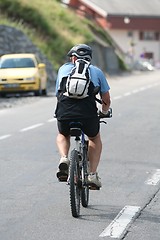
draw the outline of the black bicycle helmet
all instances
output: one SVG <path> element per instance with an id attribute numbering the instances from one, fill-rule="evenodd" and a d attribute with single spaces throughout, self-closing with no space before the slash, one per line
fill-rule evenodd
<path id="1" fill-rule="evenodd" d="M 85 44 L 78 44 L 71 48 L 67 55 L 68 56 L 70 57 L 75 56 L 78 58 L 82 58 L 90 60 L 92 59 L 92 51 L 91 47 Z"/>

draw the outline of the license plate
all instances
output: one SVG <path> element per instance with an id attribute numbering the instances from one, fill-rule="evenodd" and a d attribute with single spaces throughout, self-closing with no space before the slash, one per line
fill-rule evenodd
<path id="1" fill-rule="evenodd" d="M 17 88 L 21 85 L 16 83 L 15 83 L 13 84 L 6 84 L 5 83 L 4 88 Z"/>

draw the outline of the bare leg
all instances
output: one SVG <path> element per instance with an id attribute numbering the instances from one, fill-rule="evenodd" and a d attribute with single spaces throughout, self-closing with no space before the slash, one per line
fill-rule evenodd
<path id="1" fill-rule="evenodd" d="M 89 138 L 88 154 L 90 165 L 90 172 L 96 172 L 100 159 L 102 148 L 102 144 L 100 134 L 99 132 L 94 138 Z"/>
<path id="2" fill-rule="evenodd" d="M 59 154 L 60 152 L 61 157 L 64 156 L 68 156 L 68 154 L 70 146 L 70 136 L 66 137 L 63 135 L 59 133 L 57 136 L 57 145 L 59 150 Z"/>

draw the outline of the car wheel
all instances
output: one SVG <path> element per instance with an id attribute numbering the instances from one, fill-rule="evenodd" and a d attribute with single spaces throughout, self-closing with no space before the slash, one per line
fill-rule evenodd
<path id="1" fill-rule="evenodd" d="M 42 95 L 45 96 L 47 95 L 47 89 L 43 89 L 42 91 Z"/>
<path id="2" fill-rule="evenodd" d="M 34 92 L 35 96 L 41 96 L 42 94 L 42 92 L 40 80 L 39 81 L 39 89 L 35 91 Z"/>
<path id="3" fill-rule="evenodd" d="M 34 95 L 37 96 L 41 96 L 42 95 L 42 91 L 40 90 L 38 90 L 34 92 Z"/>
<path id="4" fill-rule="evenodd" d="M 6 93 L 0 93 L 1 98 L 2 97 L 6 97 Z"/>

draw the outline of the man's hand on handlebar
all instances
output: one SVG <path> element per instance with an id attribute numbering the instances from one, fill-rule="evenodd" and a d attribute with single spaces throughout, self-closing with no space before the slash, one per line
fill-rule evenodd
<path id="1" fill-rule="evenodd" d="M 98 115 L 100 118 L 111 118 L 112 116 L 112 108 L 109 108 L 107 112 L 104 112 L 99 110 Z"/>

